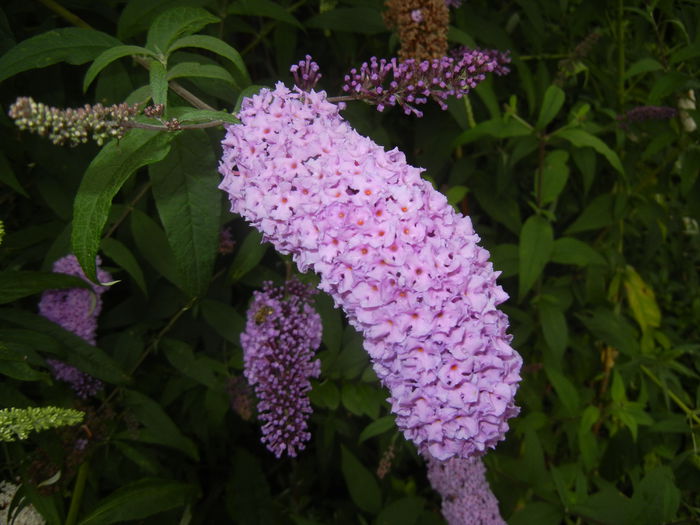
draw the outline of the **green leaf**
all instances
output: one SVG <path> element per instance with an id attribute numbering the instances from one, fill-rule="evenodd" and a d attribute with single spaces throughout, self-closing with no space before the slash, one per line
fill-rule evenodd
<path id="1" fill-rule="evenodd" d="M 466 186 L 459 185 L 451 187 L 446 193 L 446 196 L 449 204 L 455 205 L 462 201 L 466 196 L 468 192 L 468 188 Z"/>
<path id="2" fill-rule="evenodd" d="M 314 385 L 312 390 L 309 394 L 309 399 L 316 405 L 334 410 L 338 408 L 340 401 L 341 394 L 336 385 L 333 381 L 327 379 Z"/>
<path id="3" fill-rule="evenodd" d="M 167 74 L 165 67 L 160 61 L 153 59 L 149 61 L 149 84 L 151 92 L 151 97 L 154 104 L 158 104 L 167 105 L 168 81 L 166 76 Z"/>
<path id="4" fill-rule="evenodd" d="M 530 501 L 523 507 L 517 510 L 508 521 L 509 525 L 560 525 L 564 517 L 564 513 L 561 508 L 550 503 L 538 501 Z"/>
<path id="5" fill-rule="evenodd" d="M 646 57 L 636 61 L 632 64 L 630 66 L 625 73 L 624 78 L 627 79 L 644 73 L 661 70 L 664 67 L 655 59 L 650 57 Z"/>
<path id="6" fill-rule="evenodd" d="M 123 390 L 123 402 L 143 426 L 138 431 L 137 441 L 162 445 L 179 450 L 195 461 L 199 460 L 198 450 L 194 442 L 190 439 L 183 435 L 181 431 L 159 404 L 140 392 L 133 390 Z M 119 437 L 125 439 L 132 439 L 132 434 L 128 432 Z"/>
<path id="7" fill-rule="evenodd" d="M 204 299 L 200 304 L 202 315 L 205 321 L 222 337 L 228 341 L 240 346 L 240 336 L 245 326 L 245 320 L 234 308 L 227 304 L 222 302 L 210 299 Z"/>
<path id="8" fill-rule="evenodd" d="M 133 210 L 131 214 L 130 225 L 135 244 L 139 252 L 160 275 L 164 277 L 180 288 L 180 281 L 179 274 L 176 267 L 175 259 L 164 232 L 156 222 L 147 215 L 139 210 Z"/>
<path id="9" fill-rule="evenodd" d="M 0 181 L 25 197 L 29 197 L 29 196 L 19 182 L 13 170 L 4 153 L 0 152 Z"/>
<path id="10" fill-rule="evenodd" d="M 153 52 L 143 47 L 131 45 L 119 45 L 106 50 L 96 57 L 86 73 L 83 82 L 83 91 L 85 92 L 100 72 L 114 61 L 127 56 L 147 56 L 156 57 Z"/>
<path id="11" fill-rule="evenodd" d="M 237 448 L 233 455 L 233 471 L 226 488 L 226 504 L 228 513 L 235 523 L 255 525 L 262 525 L 283 522 L 274 512 L 274 507 L 270 492 L 270 488 L 259 460 L 244 448 Z"/>
<path id="12" fill-rule="evenodd" d="M 250 84 L 251 80 L 243 59 L 236 49 L 227 44 L 220 39 L 211 36 L 203 35 L 193 35 L 181 38 L 174 42 L 170 48 L 170 52 L 183 48 L 192 47 L 204 49 L 219 55 L 233 63 L 240 74 L 245 86 Z"/>
<path id="13" fill-rule="evenodd" d="M 551 135 L 566 140 L 576 147 L 592 147 L 595 151 L 604 156 L 615 170 L 624 174 L 624 169 L 618 155 L 612 150 L 599 138 L 579 128 L 560 129 Z"/>
<path id="14" fill-rule="evenodd" d="M 236 88 L 236 82 L 229 72 L 220 66 L 212 64 L 201 64 L 197 62 L 181 62 L 170 69 L 167 74 L 167 79 L 172 80 L 178 78 L 196 77 L 197 78 L 206 78 L 223 81 Z M 214 113 L 224 113 L 222 112 L 211 112 Z"/>
<path id="15" fill-rule="evenodd" d="M 181 38 L 197 32 L 207 25 L 218 22 L 221 20 L 204 9 L 195 7 L 174 7 L 163 12 L 157 17 L 151 25 L 148 32 L 146 46 L 153 51 L 166 55 L 171 52 L 171 45 L 177 40 Z"/>
<path id="16" fill-rule="evenodd" d="M 365 427 L 358 438 L 358 444 L 362 443 L 368 439 L 384 433 L 395 427 L 395 421 L 394 416 L 389 415 L 380 418 L 374 421 Z"/>
<path id="17" fill-rule="evenodd" d="M 269 245 L 268 243 L 262 243 L 262 234 L 253 229 L 246 237 L 237 252 L 229 272 L 229 282 L 235 283 L 256 267 L 264 255 Z"/>
<path id="18" fill-rule="evenodd" d="M 24 339 L 29 343 L 34 342 L 33 347 L 48 352 L 60 352 L 59 356 L 66 362 L 95 377 L 111 384 L 123 385 L 130 381 L 129 377 L 123 372 L 115 360 L 99 348 L 91 345 L 81 338 L 39 315 L 18 309 L 9 308 L 0 310 L 0 319 L 31 330 L 29 339 Z M 58 351 L 45 341 L 46 336 L 59 343 Z"/>
<path id="19" fill-rule="evenodd" d="M 552 351 L 557 363 L 559 364 L 568 344 L 568 327 L 564 313 L 557 303 L 551 300 L 549 296 L 542 295 L 537 305 L 543 333 L 546 343 Z"/>
<path id="20" fill-rule="evenodd" d="M 236 0 L 228 9 L 229 14 L 257 16 L 269 18 L 290 24 L 302 29 L 304 29 L 300 22 L 283 7 L 269 0 Z"/>
<path id="21" fill-rule="evenodd" d="M 545 367 L 546 374 L 565 410 L 568 417 L 575 417 L 578 413 L 580 402 L 578 392 L 572 382 L 560 372 L 550 367 Z"/>
<path id="22" fill-rule="evenodd" d="M 32 37 L 21 42 L 11 49 L 0 58 L 0 82 L 21 72 L 37 68 L 42 68 L 64 61 L 70 64 L 76 65 L 85 63 L 93 59 L 105 50 L 121 44 L 118 40 L 111 36 L 96 30 L 79 28 L 64 28 L 54 30 Z"/>
<path id="23" fill-rule="evenodd" d="M 100 501 L 95 509 L 79 522 L 79 525 L 107 525 L 146 518 L 175 508 L 184 506 L 196 496 L 197 488 L 193 485 L 165 479 L 155 478 L 143 478 L 137 481 L 127 484 Z"/>
<path id="24" fill-rule="evenodd" d="M 83 288 L 91 289 L 90 285 L 84 280 L 75 276 L 49 272 L 17 271 L 0 272 L 0 304 L 6 304 L 25 297 L 50 289 Z"/>
<path id="25" fill-rule="evenodd" d="M 532 134 L 532 128 L 528 126 L 519 120 L 503 117 L 499 117 L 478 123 L 475 127 L 462 132 L 453 142 L 452 146 L 455 147 L 473 142 L 485 137 L 489 137 L 501 139 L 522 136 L 526 136 Z"/>
<path id="26" fill-rule="evenodd" d="M 593 199 L 578 217 L 565 231 L 566 234 L 578 233 L 584 231 L 600 229 L 609 226 L 613 221 L 612 210 L 613 208 L 614 196 L 605 192 Z"/>
<path id="27" fill-rule="evenodd" d="M 700 147 L 694 145 L 690 145 L 682 152 L 679 160 L 680 166 L 680 173 L 681 181 L 680 186 L 681 194 L 688 194 L 694 185 L 700 172 Z"/>
<path id="28" fill-rule="evenodd" d="M 198 110 L 191 110 L 193 111 L 188 111 L 179 116 L 178 119 L 183 123 L 189 123 L 210 122 L 214 120 L 220 120 L 224 122 L 236 124 L 240 122 L 234 115 L 226 111 Z"/>
<path id="29" fill-rule="evenodd" d="M 208 387 L 213 389 L 217 389 L 221 388 L 221 381 L 218 381 L 213 370 L 206 361 L 195 355 L 191 347 L 185 343 L 174 339 L 163 339 L 160 345 L 166 358 L 171 365 L 183 374 Z"/>
<path id="30" fill-rule="evenodd" d="M 578 316 L 590 332 L 596 337 L 611 346 L 617 349 L 624 354 L 632 356 L 639 354 L 639 346 L 638 342 L 639 335 L 634 326 L 621 316 L 606 308 L 599 308 L 591 314 Z"/>
<path id="31" fill-rule="evenodd" d="M 532 287 L 549 260 L 553 247 L 553 234 L 551 226 L 547 220 L 540 216 L 532 215 L 523 225 L 521 232 L 519 246 L 519 294 L 522 299 Z"/>
<path id="32" fill-rule="evenodd" d="M 542 169 L 541 178 L 541 192 L 540 196 L 542 205 L 545 205 L 557 199 L 566 185 L 569 175 L 569 166 L 568 168 L 569 152 L 562 150 L 554 150 L 546 155 Z"/>
<path id="33" fill-rule="evenodd" d="M 638 514 L 629 522 L 641 525 L 654 525 L 660 523 L 669 523 L 675 519 L 681 503 L 682 494 L 675 484 L 672 470 L 665 466 L 658 466 L 650 470 L 635 489 L 632 500 L 641 508 Z"/>
<path id="34" fill-rule="evenodd" d="M 575 238 L 567 237 L 563 237 L 555 240 L 551 257 L 551 262 L 580 266 L 597 265 L 606 265 L 606 260 L 593 248 L 588 244 Z"/>
<path id="35" fill-rule="evenodd" d="M 39 372 L 30 366 L 27 361 L 27 356 L 22 350 L 20 345 L 16 345 L 3 341 L 0 345 L 0 374 L 21 381 L 36 381 L 49 378 L 47 374 Z"/>
<path id="36" fill-rule="evenodd" d="M 193 130 L 174 139 L 169 153 L 163 161 L 150 167 L 149 171 L 157 208 L 173 253 L 183 291 L 192 296 L 201 296 L 206 292 L 211 278 L 219 240 L 221 205 L 221 195 L 218 189 L 219 178 L 216 174 L 216 161 L 207 134 L 201 130 Z"/>
<path id="37" fill-rule="evenodd" d="M 183 6 L 204 6 L 211 3 L 211 0 L 130 0 L 121 12 L 118 22 L 117 34 L 118 38 L 124 40 L 146 30 L 160 13 L 169 8 Z"/>
<path id="38" fill-rule="evenodd" d="M 661 322 L 661 313 L 658 305 L 656 301 L 653 289 L 645 282 L 632 266 L 627 265 L 624 272 L 623 282 L 626 292 L 628 303 L 635 319 L 638 323 L 643 331 L 653 328 L 659 327 Z"/>
<path id="39" fill-rule="evenodd" d="M 376 514 L 381 509 L 381 494 L 379 486 L 375 478 L 345 446 L 341 444 L 341 469 L 351 497 L 354 503 L 361 509 L 372 514 Z"/>
<path id="40" fill-rule="evenodd" d="M 107 220 L 112 199 L 130 176 L 141 167 L 160 161 L 167 155 L 173 135 L 168 133 L 155 133 L 151 131 L 135 129 L 126 134 L 122 140 L 113 140 L 103 147 L 87 168 L 75 199 L 72 238 L 72 248 L 88 278 L 97 283 L 95 261 L 103 228 Z"/>
<path id="41" fill-rule="evenodd" d="M 535 126 L 537 130 L 542 130 L 554 119 L 561 109 L 565 100 L 565 95 L 562 89 L 555 85 L 550 85 L 546 90 L 538 118 Z"/>
<path id="42" fill-rule="evenodd" d="M 338 8 L 323 12 L 308 19 L 305 23 L 306 27 L 344 32 L 348 32 L 364 34 L 375 34 L 388 31 L 378 10 L 367 7 L 348 7 L 346 8 Z"/>
<path id="43" fill-rule="evenodd" d="M 136 259 L 128 247 L 119 241 L 113 238 L 104 238 L 101 243 L 102 252 L 131 276 L 136 284 L 141 289 L 145 296 L 148 296 L 148 291 L 143 273 Z"/>
<path id="44" fill-rule="evenodd" d="M 393 502 L 382 509 L 375 522 L 376 525 L 413 525 L 418 522 L 420 516 L 425 504 L 424 499 L 413 496 L 407 496 Z"/>

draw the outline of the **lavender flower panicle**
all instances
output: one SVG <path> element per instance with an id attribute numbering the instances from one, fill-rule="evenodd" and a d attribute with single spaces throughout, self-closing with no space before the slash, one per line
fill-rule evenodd
<path id="1" fill-rule="evenodd" d="M 296 457 L 310 438 L 306 422 L 313 409 L 307 395 L 311 389 L 310 378 L 320 376 L 320 361 L 314 358 L 314 351 L 320 346 L 322 329 L 320 316 L 313 309 L 310 303 L 314 290 L 296 280 L 290 280 L 282 287 L 274 288 L 270 282 L 264 283 L 262 291 L 254 292 L 254 299 L 248 311 L 246 328 L 240 339 L 244 352 L 244 375 L 250 385 L 254 387 L 258 400 L 257 409 L 262 425 L 262 441 L 278 459 L 285 451 L 289 457 Z"/>
<path id="2" fill-rule="evenodd" d="M 416 106 L 427 103 L 430 97 L 444 110 L 448 108 L 446 102 L 449 96 L 463 97 L 486 78 L 486 74 L 491 73 L 502 75 L 509 73 L 507 65 L 510 61 L 508 53 L 492 50 L 460 48 L 450 55 L 437 59 L 418 61 L 411 59 L 400 61 L 395 58 L 389 60 L 372 57 L 369 62 L 363 63 L 359 69 L 354 68 L 345 76 L 342 88 L 347 95 L 377 106 L 378 111 L 382 111 L 388 106 L 400 105 L 406 114 L 412 114 L 421 117 L 422 113 Z"/>
<path id="3" fill-rule="evenodd" d="M 497 500 L 491 490 L 485 476 L 486 471 L 481 458 L 453 458 L 442 462 L 430 456 L 426 457 L 428 469 L 428 478 L 432 486 L 442 496 L 442 510 L 443 516 L 449 525 L 505 525 L 505 521 L 501 518 Z"/>
<path id="4" fill-rule="evenodd" d="M 96 343 L 97 318 L 102 308 L 102 301 L 101 296 L 108 288 L 90 282 L 92 290 L 80 288 L 48 290 L 43 293 L 38 306 L 40 315 L 57 324 L 80 337 L 92 345 Z M 86 398 L 94 395 L 100 391 L 103 385 L 101 381 L 79 370 L 74 366 L 49 358 L 48 363 L 56 380 L 68 382 L 79 397 Z M 56 261 L 53 265 L 53 272 L 80 277 L 87 281 L 86 277 L 75 256 L 71 254 Z M 98 256 L 96 263 L 97 267 L 97 275 L 100 282 L 108 282 L 112 280 L 112 276 L 107 272 L 99 268 L 101 261 Z"/>
<path id="5" fill-rule="evenodd" d="M 310 55 L 306 55 L 304 60 L 301 61 L 297 64 L 290 67 L 290 71 L 293 75 L 295 85 L 300 89 L 304 91 L 310 91 L 314 88 L 322 76 L 320 72 L 319 65 L 314 61 Z"/>
<path id="6" fill-rule="evenodd" d="M 673 118 L 679 113 L 674 107 L 660 106 L 638 106 L 629 110 L 623 114 L 616 117 L 621 127 L 626 129 L 629 123 L 646 121 L 651 120 L 668 120 Z"/>
<path id="7" fill-rule="evenodd" d="M 407 164 L 404 156 L 398 149 L 387 151 L 351 128 L 340 116 L 338 107 L 327 101 L 325 92 L 291 91 L 279 82 L 274 91 L 266 90 L 244 101 L 240 113 L 241 124 L 228 126 L 219 170 L 224 177 L 220 187 L 229 194 L 233 212 L 241 214 L 284 254 L 291 254 L 302 272 L 312 267 L 321 277 L 320 285 L 347 314 L 349 322 L 364 335 L 364 343 L 379 379 L 389 388 L 391 405 L 400 430 L 423 451 L 441 459 L 479 455 L 502 439 L 508 428 L 507 420 L 519 413 L 514 401 L 522 360 L 510 346 L 507 317 L 495 307 L 508 297 L 495 280 L 499 273 L 495 272 L 468 219 L 455 212 L 445 198 L 420 176 L 421 170 Z M 249 317 L 249 328 L 255 332 L 260 330 Z"/>

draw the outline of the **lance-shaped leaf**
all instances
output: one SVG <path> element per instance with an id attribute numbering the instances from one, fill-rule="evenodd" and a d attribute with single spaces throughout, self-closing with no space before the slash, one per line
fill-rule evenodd
<path id="1" fill-rule="evenodd" d="M 171 44 L 179 38 L 188 35 L 195 33 L 207 25 L 218 22 L 220 19 L 204 9 L 195 7 L 175 7 L 164 12 L 157 17 L 149 29 L 147 39 L 147 47 L 159 53 L 165 54 L 169 52 Z"/>
<path id="2" fill-rule="evenodd" d="M 207 135 L 202 130 L 194 130 L 178 137 L 172 142 L 172 149 L 164 161 L 152 166 L 149 171 L 157 208 L 173 253 L 184 291 L 192 296 L 199 296 L 205 292 L 209 283 L 218 246 L 221 202 L 216 171 L 216 161 Z"/>
<path id="3" fill-rule="evenodd" d="M 287 23 L 303 29 L 301 23 L 283 7 L 270 0 L 238 0 L 228 7 L 228 13 L 233 14 L 259 16 L 273 19 Z"/>
<path id="4" fill-rule="evenodd" d="M 350 493 L 351 498 L 358 507 L 370 513 L 377 513 L 381 508 L 381 492 L 378 484 L 375 478 L 372 474 L 345 446 L 341 446 L 341 469 Z"/>
<path id="5" fill-rule="evenodd" d="M 628 303 L 635 319 L 638 323 L 643 331 L 660 326 L 661 320 L 661 313 L 658 305 L 656 301 L 654 291 L 641 277 L 633 267 L 628 265 L 624 272 L 624 286 L 626 291 Z"/>
<path id="6" fill-rule="evenodd" d="M 562 89 L 555 85 L 550 85 L 546 90 L 538 118 L 536 125 L 535 124 L 536 129 L 541 130 L 545 128 L 555 117 L 559 112 L 565 101 L 565 95 Z"/>
<path id="7" fill-rule="evenodd" d="M 120 45 L 111 48 L 101 53 L 92 63 L 85 75 L 83 85 L 83 91 L 86 91 L 90 85 L 101 71 L 114 61 L 127 56 L 135 56 L 142 55 L 156 57 L 153 52 L 143 47 L 131 45 Z"/>
<path id="8" fill-rule="evenodd" d="M 75 65 L 82 64 L 93 59 L 107 49 L 122 44 L 118 40 L 111 36 L 96 30 L 77 28 L 62 28 L 43 33 L 23 41 L 11 49 L 0 58 L 0 82 L 21 72 L 37 68 L 43 68 L 63 61 Z"/>
<path id="9" fill-rule="evenodd" d="M 151 90 L 151 97 L 155 105 L 167 105 L 167 100 L 168 86 L 167 73 L 164 65 L 159 60 L 151 60 L 149 63 L 149 83 Z"/>
<path id="10" fill-rule="evenodd" d="M 238 51 L 220 39 L 206 35 L 191 35 L 179 39 L 170 46 L 169 52 L 171 53 L 178 49 L 190 47 L 193 47 L 207 50 L 225 58 L 232 62 L 240 74 L 245 86 L 249 85 L 251 81 L 249 74 L 241 56 Z"/>
<path id="11" fill-rule="evenodd" d="M 141 167 L 160 161 L 167 155 L 173 135 L 168 133 L 155 133 L 151 131 L 137 129 L 131 131 L 121 140 L 112 140 L 101 150 L 88 167 L 78 190 L 74 203 L 74 215 L 72 237 L 72 248 L 88 278 L 97 283 L 95 262 L 103 228 L 106 222 L 113 198 L 129 177 Z"/>
<path id="12" fill-rule="evenodd" d="M 607 144 L 597 137 L 582 129 L 576 128 L 570 128 L 568 129 L 562 129 L 552 134 L 552 137 L 558 137 L 566 140 L 576 147 L 580 148 L 587 147 L 591 147 L 597 152 L 605 157 L 614 169 L 621 173 L 624 173 L 624 169 L 619 157 Z"/>
<path id="13" fill-rule="evenodd" d="M 521 298 L 529 291 L 542 272 L 551 255 L 553 247 L 553 234 L 551 226 L 543 217 L 533 215 L 523 225 L 521 232 L 519 247 L 519 294 Z"/>
<path id="14" fill-rule="evenodd" d="M 0 272 L 0 304 L 6 304 L 21 298 L 41 292 L 48 289 L 83 288 L 88 288 L 91 286 L 85 281 L 77 277 L 68 275 L 48 272 L 16 271 L 7 271 L 5 272 Z"/>

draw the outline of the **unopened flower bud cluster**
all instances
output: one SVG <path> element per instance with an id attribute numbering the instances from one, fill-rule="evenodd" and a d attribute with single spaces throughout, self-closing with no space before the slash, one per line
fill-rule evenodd
<path id="1" fill-rule="evenodd" d="M 126 125 L 138 112 L 138 107 L 124 103 L 116 105 L 106 106 L 99 104 L 92 105 L 88 104 L 80 108 L 61 109 L 37 102 L 29 97 L 20 97 L 10 106 L 9 115 L 20 129 L 29 131 L 49 138 L 54 144 L 75 146 L 94 140 L 99 146 L 114 137 L 120 138 L 126 133 Z"/>

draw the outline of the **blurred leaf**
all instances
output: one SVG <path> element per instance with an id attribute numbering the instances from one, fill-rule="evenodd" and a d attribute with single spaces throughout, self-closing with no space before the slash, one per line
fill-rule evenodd
<path id="1" fill-rule="evenodd" d="M 516 275 L 518 273 L 519 265 L 519 247 L 515 244 L 506 243 L 498 245 L 491 250 L 491 258 L 495 270 L 502 272 L 502 277 L 508 277 Z"/>
<path id="2" fill-rule="evenodd" d="M 613 222 L 612 212 L 613 200 L 613 195 L 605 193 L 594 198 L 573 223 L 565 230 L 565 234 L 569 234 L 598 229 L 608 226 Z"/>
<path id="3" fill-rule="evenodd" d="M 462 201 L 466 196 L 468 192 L 468 187 L 460 185 L 456 185 L 451 187 L 445 194 L 447 198 L 449 204 L 455 205 Z"/>
<path id="4" fill-rule="evenodd" d="M 603 308 L 599 308 L 591 314 L 585 315 L 579 315 L 579 317 L 586 327 L 594 336 L 625 354 L 632 356 L 639 354 L 638 334 L 632 325 L 624 318 L 608 309 Z"/>
<path id="5" fill-rule="evenodd" d="M 203 64 L 195 62 L 181 62 L 170 68 L 167 74 L 167 79 L 171 80 L 179 78 L 186 78 L 191 77 L 216 79 L 227 83 L 235 88 L 237 84 L 229 72 L 220 66 L 211 64 Z M 219 112 L 231 118 L 232 116 L 224 112 Z"/>
<path id="6" fill-rule="evenodd" d="M 191 35 L 179 39 L 170 46 L 170 53 L 183 48 L 192 47 L 204 49 L 223 57 L 231 61 L 240 74 L 245 86 L 250 85 L 250 77 L 244 62 L 238 51 L 220 39 L 206 35 Z"/>
<path id="7" fill-rule="evenodd" d="M 700 87 L 700 83 L 696 77 L 687 75 L 676 71 L 668 71 L 663 74 L 658 76 L 647 95 L 647 104 L 652 105 L 656 105 L 661 104 L 664 99 L 672 94 L 683 90 L 692 89 L 696 89 Z"/>
<path id="8" fill-rule="evenodd" d="M 25 197 L 30 197 L 17 179 L 13 170 L 4 153 L 0 152 L 0 181 L 8 186 L 18 193 Z"/>
<path id="9" fill-rule="evenodd" d="M 257 266 L 267 250 L 269 243 L 262 243 L 262 235 L 256 230 L 251 230 L 240 246 L 235 256 L 229 272 L 229 282 L 235 283 Z"/>
<path id="10" fill-rule="evenodd" d="M 245 319 L 231 306 L 222 302 L 210 299 L 204 299 L 200 304 L 203 318 L 219 335 L 228 341 L 240 346 L 240 336 L 245 326 Z"/>
<path id="11" fill-rule="evenodd" d="M 416 524 L 424 507 L 425 503 L 423 499 L 413 496 L 408 496 L 397 500 L 385 506 L 375 520 L 375 525 L 412 525 Z"/>
<path id="12" fill-rule="evenodd" d="M 174 255 L 183 291 L 194 297 L 203 296 L 209 285 L 219 242 L 221 205 L 220 192 L 217 187 L 220 178 L 216 176 L 216 163 L 208 137 L 203 130 L 192 130 L 175 138 L 170 151 L 163 161 L 150 167 L 149 171 L 157 208 L 168 238 L 168 242 Z"/>
<path id="13" fill-rule="evenodd" d="M 48 272 L 16 271 L 4 271 L 0 273 L 0 304 L 6 304 L 31 295 L 51 289 L 84 288 L 91 289 L 90 284 L 78 277 L 64 274 Z"/>
<path id="14" fill-rule="evenodd" d="M 161 341 L 159 345 L 169 363 L 184 375 L 214 390 L 222 388 L 222 381 L 217 380 L 214 370 L 209 365 L 206 360 L 195 355 L 191 346 L 179 340 L 166 338 Z"/>
<path id="15" fill-rule="evenodd" d="M 589 405 L 583 411 L 581 415 L 581 419 L 577 433 L 582 463 L 586 469 L 592 469 L 597 465 L 598 453 L 598 440 L 591 430 L 592 426 L 600 419 L 600 411 L 597 406 Z"/>
<path id="16" fill-rule="evenodd" d="M 327 379 L 323 381 L 316 383 L 309 395 L 310 400 L 316 405 L 334 410 L 338 408 L 340 401 L 341 395 L 336 385 L 333 381 Z"/>
<path id="17" fill-rule="evenodd" d="M 560 363 L 568 344 L 568 328 L 565 316 L 563 311 L 556 301 L 548 300 L 548 296 L 541 296 L 537 304 L 543 334 L 546 342 L 556 359 L 556 364 Z"/>
<path id="18" fill-rule="evenodd" d="M 103 147 L 87 168 L 75 198 L 72 239 L 73 250 L 85 272 L 86 276 L 92 281 L 97 282 L 95 262 L 103 228 L 106 222 L 113 198 L 129 177 L 141 167 L 160 161 L 167 155 L 173 135 L 168 133 L 155 133 L 151 131 L 137 129 L 129 131 L 121 140 L 112 140 Z"/>
<path id="19" fill-rule="evenodd" d="M 561 138 L 570 142 L 573 146 L 581 148 L 586 147 L 591 147 L 606 158 L 613 168 L 619 172 L 624 174 L 624 169 L 618 155 L 612 150 L 599 138 L 579 128 L 565 128 L 555 132 L 550 136 Z"/>
<path id="20" fill-rule="evenodd" d="M 159 14 L 148 30 L 146 47 L 158 53 L 165 54 L 170 53 L 170 46 L 178 39 L 192 34 L 197 32 L 207 25 L 221 21 L 221 20 L 204 9 L 195 7 L 186 7 L 174 7 Z"/>
<path id="21" fill-rule="evenodd" d="M 562 89 L 555 85 L 550 85 L 545 92 L 539 115 L 535 126 L 537 130 L 542 130 L 554 119 L 561 109 L 565 100 L 565 95 Z"/>
<path id="22" fill-rule="evenodd" d="M 312 17 L 305 22 L 306 27 L 337 31 L 367 34 L 375 34 L 388 31 L 378 10 L 368 7 L 347 7 L 345 8 L 337 8 L 323 12 Z"/>
<path id="23" fill-rule="evenodd" d="M 203 6 L 211 2 L 208 0 L 130 0 L 121 12 L 118 23 L 117 34 L 120 39 L 127 39 L 141 32 L 146 30 L 156 17 L 166 9 L 181 6 Z"/>
<path id="24" fill-rule="evenodd" d="M 138 430 L 136 440 L 166 446 L 179 450 L 195 461 L 199 461 L 199 454 L 195 443 L 190 439 L 184 436 L 177 426 L 159 404 L 142 393 L 134 390 L 123 390 L 123 396 L 124 404 L 136 417 L 143 427 Z M 120 436 L 123 439 L 132 439 L 131 433 L 127 432 Z"/>
<path id="25" fill-rule="evenodd" d="M 106 50 L 97 56 L 85 74 L 83 82 L 83 91 L 86 91 L 99 73 L 114 61 L 127 56 L 145 56 L 156 57 L 153 52 L 143 47 L 131 45 L 117 45 Z"/>
<path id="26" fill-rule="evenodd" d="M 626 292 L 628 303 L 633 313 L 635 319 L 638 323 L 643 331 L 653 328 L 659 327 L 661 323 L 661 315 L 659 307 L 656 301 L 653 289 L 647 285 L 641 277 L 632 266 L 627 265 L 624 272 L 624 285 Z"/>
<path id="27" fill-rule="evenodd" d="M 644 73 L 661 70 L 664 67 L 655 59 L 650 57 L 646 57 L 636 61 L 632 64 L 630 66 L 625 73 L 624 78 L 627 79 Z"/>
<path id="28" fill-rule="evenodd" d="M 551 262 L 581 266 L 596 265 L 605 265 L 606 261 L 597 251 L 588 244 L 575 238 L 567 237 L 562 237 L 554 241 L 553 249 L 551 257 Z"/>
<path id="29" fill-rule="evenodd" d="M 508 520 L 509 525 L 559 525 L 564 518 L 564 514 L 561 508 L 550 503 L 534 501 L 535 502 L 529 502 L 522 508 L 516 511 Z"/>
<path id="30" fill-rule="evenodd" d="M 149 82 L 153 104 L 160 105 L 167 105 L 168 85 L 165 66 L 159 60 L 149 60 Z"/>
<path id="31" fill-rule="evenodd" d="M 571 510 L 577 514 L 601 524 L 608 525 L 631 525 L 633 522 L 629 519 L 634 515 L 636 515 L 640 505 L 634 503 L 628 498 L 611 486 L 607 486 L 602 490 L 588 497 L 584 502 L 572 505 Z"/>
<path id="32" fill-rule="evenodd" d="M 105 50 L 121 44 L 117 39 L 105 33 L 91 29 L 77 28 L 60 28 L 24 40 L 0 57 L 0 82 L 21 72 L 37 68 L 43 68 L 63 61 L 75 65 L 82 64 L 93 59 Z"/>
<path id="33" fill-rule="evenodd" d="M 680 190 L 682 194 L 687 194 L 694 185 L 700 172 L 700 147 L 695 145 L 691 145 L 681 153 L 680 160 L 680 173 L 681 179 Z"/>
<path id="34" fill-rule="evenodd" d="M 463 132 L 454 140 L 453 145 L 455 147 L 473 142 L 484 137 L 489 137 L 502 139 L 505 138 L 526 136 L 532 134 L 532 129 L 519 120 L 503 117 L 480 122 L 474 127 Z"/>
<path id="35" fill-rule="evenodd" d="M 118 489 L 98 503 L 97 507 L 90 512 L 87 517 L 80 521 L 78 525 L 105 525 L 146 518 L 173 508 L 184 506 L 195 497 L 197 490 L 195 486 L 166 479 L 152 478 L 143 478 Z"/>
<path id="36" fill-rule="evenodd" d="M 545 371 L 558 397 L 565 409 L 568 417 L 575 417 L 578 413 L 580 401 L 576 388 L 571 381 L 560 372 L 550 367 L 546 367 Z"/>
<path id="37" fill-rule="evenodd" d="M 569 169 L 568 165 L 569 153 L 563 150 L 554 150 L 546 155 L 543 166 L 541 175 L 542 181 L 540 198 L 543 206 L 557 199 L 566 185 L 569 175 Z"/>
<path id="38" fill-rule="evenodd" d="M 283 7 L 269 0 L 237 0 L 229 6 L 228 11 L 231 14 L 257 16 L 269 18 L 290 24 L 302 29 L 304 29 L 300 22 Z"/>
<path id="39" fill-rule="evenodd" d="M 539 216 L 533 215 L 523 225 L 520 237 L 519 248 L 519 294 L 522 299 L 532 287 L 549 260 L 553 247 L 553 234 L 551 226 L 547 220 Z"/>
<path id="40" fill-rule="evenodd" d="M 136 246 L 139 252 L 146 260 L 159 274 L 167 279 L 172 283 L 179 287 L 180 279 L 176 266 L 175 258 L 167 241 L 165 234 L 158 224 L 147 215 L 139 210 L 133 210 L 130 219 L 130 228 Z"/>
<path id="41" fill-rule="evenodd" d="M 100 246 L 104 254 L 111 259 L 131 276 L 146 297 L 148 295 L 148 291 L 143 273 L 136 259 L 128 247 L 119 241 L 113 238 L 106 238 L 101 241 Z"/>
<path id="42" fill-rule="evenodd" d="M 360 434 L 358 440 L 358 444 L 360 444 L 368 439 L 384 433 L 395 427 L 395 421 L 394 416 L 389 415 L 380 418 L 367 425 Z"/>
<path id="43" fill-rule="evenodd" d="M 226 504 L 229 515 L 237 523 L 256 525 L 279 523 L 278 517 L 273 513 L 273 504 L 268 483 L 263 470 L 258 459 L 245 449 L 237 448 L 233 456 L 233 472 L 226 489 Z"/>
<path id="44" fill-rule="evenodd" d="M 669 523 L 678 517 L 677 515 L 682 499 L 681 493 L 674 483 L 673 471 L 667 466 L 659 466 L 649 471 L 635 489 L 633 499 L 636 507 L 641 507 L 637 515 L 630 519 L 630 523 L 642 525 L 653 525 L 661 523 Z"/>
<path id="45" fill-rule="evenodd" d="M 18 349 L 13 349 L 13 345 L 4 341 L 0 343 L 0 374 L 20 381 L 36 381 L 44 379 L 48 379 L 48 375 L 32 368 L 26 361 L 26 356 Z"/>
<path id="46" fill-rule="evenodd" d="M 351 497 L 354 503 L 361 509 L 372 514 L 376 514 L 381 509 L 381 492 L 378 484 L 375 478 L 345 446 L 341 444 L 341 469 Z"/>
<path id="47" fill-rule="evenodd" d="M 209 122 L 215 120 L 220 120 L 229 123 L 235 124 L 240 122 L 234 115 L 225 111 L 197 110 L 192 110 L 184 113 L 178 117 L 181 122 L 186 123 L 190 123 Z"/>

